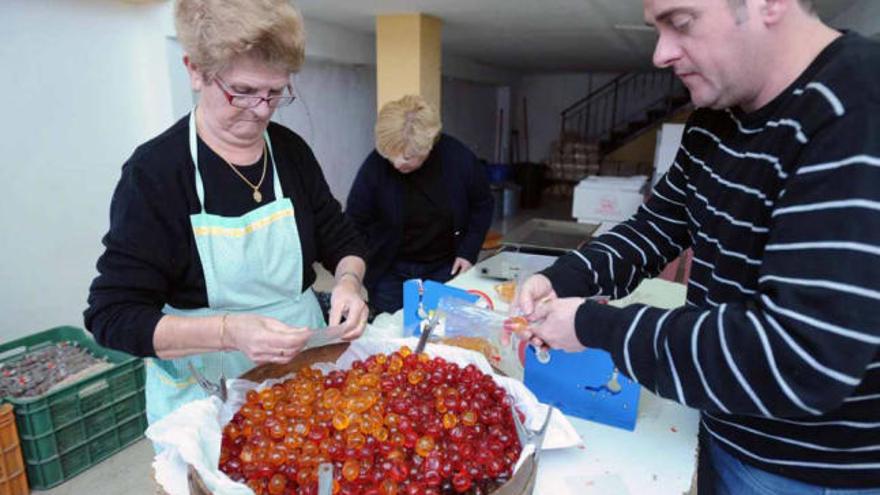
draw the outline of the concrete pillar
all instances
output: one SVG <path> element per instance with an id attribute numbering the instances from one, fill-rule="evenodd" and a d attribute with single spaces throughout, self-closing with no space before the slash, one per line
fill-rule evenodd
<path id="1" fill-rule="evenodd" d="M 442 20 L 423 14 L 405 14 L 383 15 L 376 18 L 377 96 L 377 110 L 384 104 L 408 94 L 420 95 L 433 105 L 439 113 L 441 106 L 441 36 Z"/>

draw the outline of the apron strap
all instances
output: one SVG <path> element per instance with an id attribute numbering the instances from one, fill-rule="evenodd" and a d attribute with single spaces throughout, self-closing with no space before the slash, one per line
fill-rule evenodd
<path id="1" fill-rule="evenodd" d="M 276 168 L 276 162 L 275 162 L 273 149 L 269 135 L 267 129 L 264 133 L 264 138 L 266 142 L 272 165 L 273 179 L 273 185 L 275 197 L 275 200 L 281 200 L 283 196 L 279 178 Z"/>
<path id="2" fill-rule="evenodd" d="M 189 122 L 189 144 L 190 152 L 195 171 L 195 185 L 200 208 L 200 213 L 204 213 L 204 187 L 198 165 L 198 142 L 196 122 L 195 117 L 196 110 L 195 106 L 190 113 Z M 263 134 L 272 164 L 272 178 L 275 200 L 279 200 L 283 197 L 279 179 L 278 178 L 272 145 L 267 129 Z"/>
<path id="3" fill-rule="evenodd" d="M 198 200 L 199 200 L 200 212 L 204 212 L 204 188 L 198 165 L 198 143 L 195 118 L 195 109 L 194 107 L 190 114 L 189 123 L 189 145 L 191 157 L 195 168 L 195 183 Z"/>

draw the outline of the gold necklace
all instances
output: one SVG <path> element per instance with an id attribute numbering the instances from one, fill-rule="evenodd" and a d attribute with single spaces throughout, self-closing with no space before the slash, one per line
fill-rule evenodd
<path id="1" fill-rule="evenodd" d="M 245 177 L 237 168 L 224 158 L 224 160 L 229 166 L 247 185 L 253 189 L 253 198 L 256 203 L 260 203 L 262 200 L 262 194 L 259 190 L 266 176 L 267 168 L 267 157 L 268 153 L 265 141 L 264 141 L 263 164 L 262 174 L 257 184 L 254 184 Z"/>

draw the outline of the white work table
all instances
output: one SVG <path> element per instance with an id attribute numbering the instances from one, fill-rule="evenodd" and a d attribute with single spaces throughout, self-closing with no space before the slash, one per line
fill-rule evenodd
<path id="1" fill-rule="evenodd" d="M 537 495 L 599 494 L 606 495 L 639 494 L 681 494 L 690 492 L 696 469 L 697 453 L 698 412 L 657 396 L 642 388 L 636 427 L 632 432 L 568 416 L 571 422 L 583 440 L 584 446 L 542 452 L 535 491 Z M 617 307 L 637 302 L 668 308 L 683 305 L 685 298 L 685 285 L 654 279 L 645 281 L 626 299 L 610 302 Z M 479 265 L 452 280 L 447 285 L 465 289 L 481 290 L 492 298 L 496 310 L 506 311 L 507 305 L 499 299 L 493 287 L 500 281 L 479 276 Z"/>

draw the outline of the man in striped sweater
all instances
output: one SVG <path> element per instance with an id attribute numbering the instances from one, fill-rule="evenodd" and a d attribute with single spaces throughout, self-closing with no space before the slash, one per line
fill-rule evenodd
<path id="1" fill-rule="evenodd" d="M 880 493 L 880 85 L 880 45 L 854 34 L 835 31 L 817 19 L 808 0 L 644 0 L 646 20 L 659 31 L 654 64 L 675 70 L 687 86 L 695 107 L 673 166 L 656 186 L 649 201 L 630 219 L 526 281 L 516 304 L 534 323 L 534 340 L 572 352 L 591 346 L 609 351 L 619 369 L 657 394 L 701 410 L 701 493 L 843 493 Z M 670 311 L 636 304 L 622 309 L 597 304 L 592 297 L 620 298 L 635 288 L 644 277 L 654 277 L 686 248 L 693 247 L 694 258 L 686 305 Z"/>

